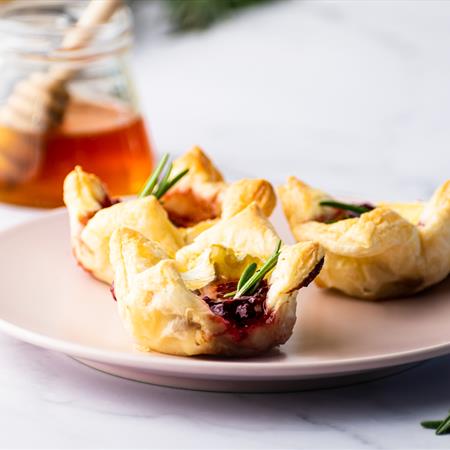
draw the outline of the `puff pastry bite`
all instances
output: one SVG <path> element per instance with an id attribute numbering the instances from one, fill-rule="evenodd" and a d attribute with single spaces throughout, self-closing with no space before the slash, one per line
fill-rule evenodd
<path id="1" fill-rule="evenodd" d="M 375 206 L 364 204 L 356 207 L 367 211 L 361 214 L 355 213 L 322 204 L 331 199 L 329 195 L 306 184 L 291 176 L 287 183 L 278 189 L 283 208 L 291 229 L 297 241 L 313 240 L 319 242 L 326 251 L 325 265 L 316 280 L 320 287 L 335 288 L 349 295 L 365 299 L 378 299 L 418 292 L 446 278 L 450 271 L 450 181 L 446 181 L 442 186 L 438 188 L 428 202 L 404 203 L 381 203 Z"/>
<path id="2" fill-rule="evenodd" d="M 258 204 L 266 216 L 270 216 L 276 204 L 276 196 L 273 188 L 267 180 L 261 179 L 243 179 L 233 183 L 227 183 L 221 174 L 211 161 L 199 147 L 195 147 L 173 162 L 173 173 L 180 173 L 184 170 L 189 169 L 188 173 L 162 198 L 164 207 L 167 211 L 172 222 L 178 226 L 187 227 L 200 226 L 202 231 L 210 221 L 218 219 L 225 219 L 234 215 L 254 201 Z"/>
<path id="3" fill-rule="evenodd" d="M 245 179 L 228 185 L 209 159 L 197 146 L 173 162 L 172 173 L 179 174 L 188 169 L 187 174 L 158 200 L 153 194 L 125 202 L 112 200 L 100 179 L 94 175 L 84 172 L 81 167 L 76 167 L 66 178 L 64 184 L 64 200 L 69 212 L 70 219 L 72 247 L 79 263 L 96 278 L 108 283 L 112 282 L 113 274 L 109 259 L 109 240 L 113 231 L 120 226 L 135 229 L 148 238 L 155 241 L 162 247 L 169 257 L 173 257 L 180 247 L 191 242 L 200 233 L 212 226 L 218 219 L 230 217 L 238 212 L 254 201 L 258 203 L 266 215 L 270 215 L 275 205 L 275 193 L 270 183 L 266 180 L 254 179 Z"/>
<path id="4" fill-rule="evenodd" d="M 114 292 L 120 314 L 137 347 L 145 352 L 151 350 L 178 355 L 197 355 L 201 354 L 247 356 L 257 354 L 284 343 L 290 337 L 296 318 L 296 303 L 297 291 L 312 280 L 320 269 L 323 258 L 323 252 L 319 244 L 308 242 L 282 247 L 275 265 L 255 291 L 235 298 L 226 298 L 226 294 L 235 290 L 240 275 L 247 265 L 254 262 L 259 266 L 272 255 L 280 240 L 258 205 L 252 204 L 230 219 L 221 221 L 197 237 L 194 242 L 178 251 L 175 259 L 165 259 L 161 248 L 154 242 L 148 240 L 135 230 L 120 228 L 113 233 L 110 243 L 111 261 L 115 271 Z"/>
<path id="5" fill-rule="evenodd" d="M 79 166 L 66 177 L 64 184 L 64 200 L 69 212 L 72 248 L 75 256 L 81 266 L 99 280 L 109 283 L 113 281 L 113 273 L 109 259 L 109 241 L 112 234 L 115 229 L 122 226 L 130 227 L 157 242 L 167 255 L 174 257 L 177 251 L 184 243 L 183 234 L 171 223 L 166 212 L 156 197 L 150 196 L 125 202 L 116 202 L 111 200 L 100 180 L 94 175 L 84 172 Z"/>

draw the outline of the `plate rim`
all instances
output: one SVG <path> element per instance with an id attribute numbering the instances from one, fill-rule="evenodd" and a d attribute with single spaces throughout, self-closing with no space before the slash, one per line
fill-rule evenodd
<path id="1" fill-rule="evenodd" d="M 279 364 L 272 362 L 242 359 L 238 361 L 223 359 L 211 360 L 193 357 L 168 355 L 156 352 L 146 353 L 130 353 L 111 351 L 74 343 L 61 339 L 53 338 L 24 328 L 0 318 L 0 330 L 8 335 L 36 346 L 79 358 L 110 364 L 138 368 L 160 373 L 180 374 L 180 368 L 184 375 L 196 376 L 209 376 L 249 378 L 255 379 L 303 377 L 307 376 L 318 377 L 325 375 L 342 375 L 357 372 L 390 367 L 422 361 L 450 353 L 450 342 L 401 352 L 376 355 L 368 357 L 336 359 L 324 362 L 302 363 L 294 362 Z M 248 370 L 265 368 L 263 373 L 253 372 Z"/>
<path id="2" fill-rule="evenodd" d="M 201 357 L 174 356 L 156 352 L 143 353 L 136 350 L 129 352 L 105 350 L 97 347 L 77 344 L 70 341 L 49 336 L 20 326 L 0 317 L 0 330 L 8 335 L 39 347 L 76 357 L 108 364 L 142 369 L 155 373 L 198 377 L 256 379 L 278 378 L 283 379 L 317 378 L 325 376 L 342 375 L 408 364 L 450 354 L 450 341 L 430 346 L 421 347 L 400 352 L 393 352 L 363 357 L 331 359 L 326 361 L 304 362 L 287 362 L 279 364 L 275 361 L 259 361 L 255 358 L 247 359 L 208 359 Z M 40 216 L 6 228 L 0 231 L 0 239 L 23 228 L 27 228 L 39 222 L 46 222 L 56 217 L 67 216 L 66 208 L 58 208 Z"/>

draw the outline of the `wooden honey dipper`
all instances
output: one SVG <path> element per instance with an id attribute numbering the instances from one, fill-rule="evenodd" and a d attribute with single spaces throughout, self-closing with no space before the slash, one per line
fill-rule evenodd
<path id="1" fill-rule="evenodd" d="M 55 67 L 44 73 L 34 73 L 28 78 L 17 83 L 6 103 L 0 111 L 0 122 L 15 129 L 33 133 L 42 133 L 60 124 L 62 120 L 67 103 L 68 97 L 65 86 L 76 71 L 69 67 Z M 86 46 L 95 34 L 95 27 L 107 21 L 112 15 L 120 4 L 120 0 L 91 0 L 87 7 L 73 28 L 69 30 L 63 40 L 60 50 L 72 50 Z"/>
<path id="2" fill-rule="evenodd" d="M 0 110 L 0 123 L 2 130 L 0 137 L 0 181 L 13 183 L 29 176 L 25 167 L 30 167 L 36 159 L 36 141 L 32 148 L 23 144 L 28 140 L 30 135 L 42 136 L 49 130 L 58 126 L 62 122 L 69 98 L 66 88 L 67 83 L 77 71 L 71 66 L 55 66 L 46 72 L 39 72 L 33 73 L 27 78 L 18 82 L 6 102 Z M 96 26 L 108 21 L 121 4 L 122 0 L 91 0 L 74 27 L 66 33 L 59 51 L 73 50 L 85 47 L 94 36 L 97 30 Z M 18 139 L 17 132 L 26 134 L 28 138 Z"/>

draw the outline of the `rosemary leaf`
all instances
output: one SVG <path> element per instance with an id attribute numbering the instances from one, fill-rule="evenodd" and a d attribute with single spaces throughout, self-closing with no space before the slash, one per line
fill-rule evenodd
<path id="1" fill-rule="evenodd" d="M 250 263 L 245 269 L 241 275 L 237 285 L 237 289 L 239 290 L 245 283 L 255 272 L 257 268 L 257 264 L 255 263 Z M 235 290 L 224 295 L 224 298 L 229 298 L 233 297 L 236 293 L 237 291 Z"/>
<path id="2" fill-rule="evenodd" d="M 236 12 L 235 11 L 248 6 L 268 1 L 269 0 L 165 0 L 161 2 L 167 8 L 169 19 L 175 31 L 186 31 L 206 28 L 215 22 Z"/>
<path id="3" fill-rule="evenodd" d="M 274 268 L 277 263 L 280 252 L 281 244 L 281 240 L 280 240 L 275 251 L 263 265 L 260 269 L 257 270 L 237 291 L 234 298 L 238 298 L 247 293 L 250 293 L 255 291 L 259 284 L 268 272 L 269 272 Z"/>
<path id="4" fill-rule="evenodd" d="M 237 285 L 237 289 L 239 290 L 251 277 L 255 273 L 257 268 L 257 264 L 253 262 L 249 265 L 247 267 L 242 274 Z"/>
<path id="5" fill-rule="evenodd" d="M 349 204 L 331 200 L 320 201 L 320 206 L 326 206 L 344 210 L 351 211 L 358 214 L 362 214 L 371 211 L 371 209 L 367 207 L 353 204 Z"/>
<path id="6" fill-rule="evenodd" d="M 442 421 L 440 420 L 429 420 L 425 421 L 422 421 L 421 424 L 422 427 L 428 429 L 432 429 L 436 430 L 441 425 Z"/>
<path id="7" fill-rule="evenodd" d="M 161 196 L 161 194 L 160 193 L 168 181 L 169 178 L 174 164 L 170 163 L 163 177 L 160 182 L 159 182 L 156 190 L 153 194 L 155 197 L 159 199 Z"/>
<path id="8" fill-rule="evenodd" d="M 139 199 L 149 195 L 154 195 L 158 200 L 174 185 L 184 176 L 189 172 L 189 169 L 185 169 L 170 180 L 170 176 L 173 168 L 172 162 L 167 168 L 164 175 L 160 181 L 159 178 L 165 167 L 167 163 L 169 158 L 169 154 L 165 154 L 161 160 L 156 168 L 147 181 L 144 187 L 139 195 Z"/>
<path id="9" fill-rule="evenodd" d="M 183 177 L 189 172 L 188 168 L 177 174 L 174 178 L 166 183 L 161 189 L 158 193 L 157 198 L 159 199 L 174 185 Z"/>
<path id="10" fill-rule="evenodd" d="M 450 432 L 450 413 L 441 423 L 437 429 L 436 430 L 436 435 L 441 435 L 446 434 Z"/>
<path id="11" fill-rule="evenodd" d="M 165 153 L 163 156 L 157 167 L 148 179 L 144 187 L 139 195 L 139 198 L 142 198 L 153 193 L 153 191 L 158 181 L 158 179 L 168 160 L 169 154 Z"/>

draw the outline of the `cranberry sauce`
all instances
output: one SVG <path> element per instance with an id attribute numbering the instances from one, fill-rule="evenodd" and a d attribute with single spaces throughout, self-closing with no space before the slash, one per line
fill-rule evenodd
<path id="1" fill-rule="evenodd" d="M 264 321 L 267 317 L 266 304 L 267 293 L 269 288 L 267 283 L 264 279 L 255 293 L 251 295 L 247 295 L 236 298 L 224 298 L 225 294 L 236 290 L 237 282 L 232 282 L 220 283 L 215 286 L 215 292 L 208 295 L 203 296 L 203 300 L 207 303 L 210 309 L 213 313 L 239 328 L 244 328 L 254 325 L 258 322 Z"/>
<path id="2" fill-rule="evenodd" d="M 317 276 L 320 272 L 323 266 L 324 262 L 324 258 L 322 258 L 316 265 L 306 278 L 303 280 L 299 287 L 299 289 L 305 287 L 307 287 Z"/>
<path id="3" fill-rule="evenodd" d="M 338 221 L 352 218 L 356 218 L 360 217 L 363 213 L 338 208 L 334 208 L 335 210 L 333 213 L 321 216 L 316 220 L 319 222 L 329 223 L 333 223 Z M 372 211 L 376 207 L 369 203 L 352 203 L 352 205 L 365 208 L 369 211 L 364 211 L 367 212 Z"/>
<path id="4" fill-rule="evenodd" d="M 216 195 L 206 198 L 201 197 L 191 188 L 175 188 L 163 196 L 162 203 L 168 214 L 169 218 L 174 225 L 178 227 L 189 227 L 194 226 L 203 221 L 208 220 L 215 219 L 221 215 L 221 207 Z"/>
<path id="5" fill-rule="evenodd" d="M 106 194 L 102 202 L 101 203 L 101 209 L 103 209 L 114 205 L 121 202 L 121 200 L 117 198 L 116 199 L 112 199 L 109 195 Z"/>
<path id="6" fill-rule="evenodd" d="M 116 301 L 117 303 L 117 299 L 115 294 L 115 290 L 114 281 L 113 281 L 110 287 L 110 292 L 115 302 Z"/>
<path id="7" fill-rule="evenodd" d="M 371 204 L 366 202 L 367 203 L 362 203 L 354 204 L 359 207 L 365 208 L 368 210 L 365 212 L 369 212 L 376 208 L 375 207 L 375 206 Z M 351 211 L 344 211 L 347 213 L 348 217 L 348 218 L 359 217 L 365 213 L 359 213 Z"/>
<path id="8" fill-rule="evenodd" d="M 82 217 L 79 217 L 79 222 L 84 226 L 86 226 L 90 219 L 92 219 L 98 211 L 109 207 L 121 202 L 121 200 L 119 199 L 111 199 L 106 193 L 105 196 L 100 204 L 100 209 L 95 211 L 92 211 L 86 214 Z"/>

